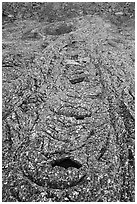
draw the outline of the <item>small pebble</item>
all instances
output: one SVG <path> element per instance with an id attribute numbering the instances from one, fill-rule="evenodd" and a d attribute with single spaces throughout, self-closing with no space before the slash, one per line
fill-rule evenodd
<path id="1" fill-rule="evenodd" d="M 119 11 L 121 12 L 116 12 L 115 15 L 123 15 L 123 12 Z"/>
<path id="2" fill-rule="evenodd" d="M 15 17 L 11 14 L 9 14 L 8 17 L 10 18 Z"/>
<path id="3" fill-rule="evenodd" d="M 69 201 L 69 200 L 66 196 L 64 199 L 65 201 Z"/>

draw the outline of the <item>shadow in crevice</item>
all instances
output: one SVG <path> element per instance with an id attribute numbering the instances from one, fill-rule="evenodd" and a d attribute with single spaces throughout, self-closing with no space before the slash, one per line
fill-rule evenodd
<path id="1" fill-rule="evenodd" d="M 82 164 L 81 164 L 77 161 L 70 159 L 72 158 L 66 157 L 68 158 L 64 158 L 53 161 L 51 165 L 53 166 L 51 167 L 53 167 L 57 166 L 62 167 L 66 169 L 70 168 L 68 167 L 73 167 L 78 169 L 82 167 Z"/>

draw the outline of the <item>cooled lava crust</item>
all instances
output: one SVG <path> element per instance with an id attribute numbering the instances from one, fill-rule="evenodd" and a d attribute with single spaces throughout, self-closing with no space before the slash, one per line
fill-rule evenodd
<path id="1" fill-rule="evenodd" d="M 134 131 L 135 127 L 134 110 L 134 103 L 135 99 L 134 90 L 134 30 L 128 29 L 121 31 L 117 26 L 98 16 L 91 16 L 89 15 L 79 18 L 70 19 L 65 22 L 53 23 L 46 25 L 40 23 L 37 25 L 33 24 L 29 31 L 24 31 L 23 26 L 26 22 L 7 28 L 3 32 L 3 126 L 3 202 L 47 202 L 51 201 L 66 202 L 99 202 L 134 201 Z"/>

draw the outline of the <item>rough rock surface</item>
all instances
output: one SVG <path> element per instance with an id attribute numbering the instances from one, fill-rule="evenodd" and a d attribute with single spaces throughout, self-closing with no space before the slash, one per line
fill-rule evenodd
<path id="1" fill-rule="evenodd" d="M 134 156 L 135 114 L 134 104 L 135 100 L 134 87 L 134 30 L 128 27 L 122 30 L 110 22 L 98 16 L 92 16 L 88 15 L 80 18 L 69 19 L 65 22 L 53 23 L 46 25 L 43 23 L 36 24 L 32 21 L 29 31 L 23 30 L 23 26 L 31 23 L 27 21 L 18 23 L 15 27 L 5 28 L 3 32 L 3 149 L 3 202 L 46 202 L 50 201 L 67 202 L 113 202 L 117 201 L 134 202 L 134 177 L 135 171 Z"/>

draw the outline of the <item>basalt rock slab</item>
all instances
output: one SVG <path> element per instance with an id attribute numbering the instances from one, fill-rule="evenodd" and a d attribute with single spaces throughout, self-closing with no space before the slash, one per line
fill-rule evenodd
<path id="1" fill-rule="evenodd" d="M 3 201 L 9 202 L 13 201 L 20 202 L 33 202 L 37 201 L 44 202 L 50 201 L 71 202 L 95 202 L 134 201 L 134 128 L 135 124 L 134 113 L 134 61 L 132 57 L 134 49 L 134 39 L 130 38 L 119 32 L 118 28 L 114 25 L 98 16 L 84 16 L 86 17 L 72 19 L 71 21 L 57 25 L 52 24 L 47 26 L 40 25 L 36 28 L 38 35 L 33 32 L 25 33 L 17 42 L 27 46 L 23 43 L 38 43 L 43 39 L 47 38 L 48 45 L 40 51 L 37 46 L 33 46 L 33 52 L 28 57 L 25 50 L 23 63 L 18 60 L 16 63 L 12 57 L 8 60 L 4 57 L 3 63 L 4 79 L 3 87 L 5 91 L 3 109 Z M 25 66 L 25 72 L 23 72 L 23 66 Z M 16 75 L 13 74 L 16 69 Z M 50 40 L 53 36 L 54 40 Z"/>

